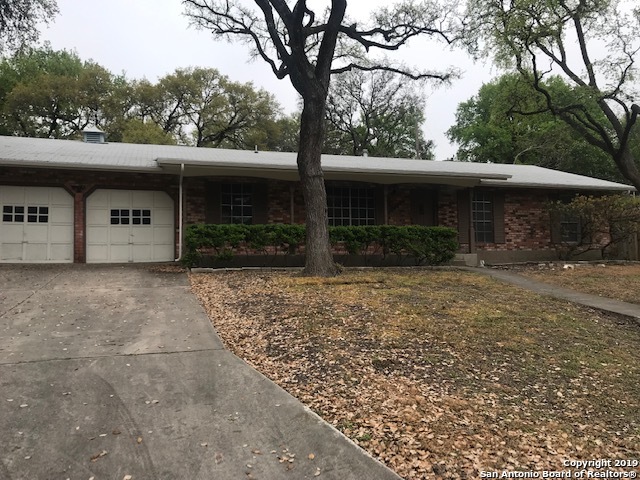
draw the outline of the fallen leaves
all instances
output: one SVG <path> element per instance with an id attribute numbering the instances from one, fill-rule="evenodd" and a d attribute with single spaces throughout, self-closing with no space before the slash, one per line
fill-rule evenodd
<path id="1" fill-rule="evenodd" d="M 473 478 L 487 470 L 560 470 L 562 458 L 612 458 L 640 448 L 639 390 L 640 380 L 640 337 L 636 327 L 624 326 L 599 313 L 528 294 L 470 274 L 458 272 L 373 270 L 369 273 L 347 273 L 340 280 L 307 279 L 280 272 L 232 272 L 213 275 L 191 274 L 192 286 L 228 348 L 291 393 L 350 438 L 407 479 L 437 478 Z M 287 452 L 271 451 L 284 467 L 294 466 L 298 460 Z M 316 455 L 310 452 L 304 461 L 313 461 Z"/>
<path id="2" fill-rule="evenodd" d="M 95 462 L 99 459 L 107 455 L 109 453 L 105 450 L 102 450 L 102 451 L 98 453 L 91 456 L 90 460 L 91 462 Z"/>

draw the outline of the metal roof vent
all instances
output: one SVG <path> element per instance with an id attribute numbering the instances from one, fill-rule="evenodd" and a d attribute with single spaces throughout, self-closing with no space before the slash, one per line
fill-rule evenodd
<path id="1" fill-rule="evenodd" d="M 88 143 L 106 143 L 106 136 L 105 132 L 101 130 L 96 127 L 89 127 L 82 130 L 83 138 L 83 142 Z"/>

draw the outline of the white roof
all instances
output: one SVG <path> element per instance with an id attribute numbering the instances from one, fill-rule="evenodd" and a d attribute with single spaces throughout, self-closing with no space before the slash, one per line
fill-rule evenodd
<path id="1" fill-rule="evenodd" d="M 260 177 L 293 180 L 298 179 L 295 153 L 281 152 L 254 152 L 250 150 L 237 150 L 175 146 L 114 143 L 95 144 L 78 141 L 0 136 L 0 165 L 118 171 L 131 171 L 176 174 L 180 172 L 180 164 L 185 165 L 184 175 L 188 176 L 213 175 Z M 470 186 L 477 185 L 513 187 L 617 191 L 633 191 L 633 187 L 621 184 L 529 165 L 513 165 L 366 157 L 324 155 L 321 160 L 326 179 L 362 181 L 388 184 L 405 183 L 425 183 Z"/>

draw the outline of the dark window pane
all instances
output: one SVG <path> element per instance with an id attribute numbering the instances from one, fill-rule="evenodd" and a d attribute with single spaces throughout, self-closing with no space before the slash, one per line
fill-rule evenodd
<path id="1" fill-rule="evenodd" d="M 3 206 L 3 213 L 13 213 L 13 206 L 8 205 L 4 205 L 6 206 Z"/>
<path id="2" fill-rule="evenodd" d="M 142 217 L 142 223 L 145 225 L 150 225 L 151 223 L 151 219 L 149 218 L 144 217 L 143 219 Z"/>
<path id="3" fill-rule="evenodd" d="M 146 210 L 142 210 L 142 215 L 145 216 L 150 217 L 151 213 L 152 212 L 148 209 L 144 209 Z"/>
<path id="4" fill-rule="evenodd" d="M 141 223 L 141 218 L 135 217 L 135 215 L 132 219 L 132 224 L 135 225 L 140 225 Z"/>
<path id="5" fill-rule="evenodd" d="M 139 209 L 135 209 L 133 210 L 132 211 L 132 216 L 136 217 L 137 215 L 137 217 L 141 216 L 141 210 Z"/>
<path id="6" fill-rule="evenodd" d="M 24 222 L 24 215 L 15 215 L 14 217 L 14 221 L 17 222 Z"/>
<path id="7" fill-rule="evenodd" d="M 39 213 L 42 214 L 48 214 L 49 209 L 47 208 L 49 207 L 40 207 L 39 209 Z"/>
<path id="8" fill-rule="evenodd" d="M 24 207 L 22 206 L 15 206 L 14 209 L 14 213 L 24 213 Z"/>
<path id="9" fill-rule="evenodd" d="M 119 218 L 117 217 L 112 217 L 111 220 L 111 225 L 117 225 L 121 222 L 119 222 Z"/>
<path id="10" fill-rule="evenodd" d="M 129 215 L 129 210 L 127 209 L 121 209 L 120 212 L 120 216 L 123 217 L 128 217 Z"/>
<path id="11" fill-rule="evenodd" d="M 29 206 L 28 209 L 28 213 L 31 214 L 37 214 L 38 212 L 38 207 L 34 206 Z"/>
<path id="12" fill-rule="evenodd" d="M 111 211 L 111 215 L 112 217 L 116 217 L 119 216 L 119 210 L 115 209 L 112 209 Z"/>
<path id="13" fill-rule="evenodd" d="M 37 215 L 28 215 L 28 223 L 37 223 Z"/>
<path id="14" fill-rule="evenodd" d="M 120 220 L 122 225 L 128 225 L 129 223 L 129 217 L 121 217 L 121 219 Z"/>
<path id="15" fill-rule="evenodd" d="M 13 220 L 13 215 L 11 215 L 3 214 L 3 221 L 6 222 L 12 222 Z"/>
<path id="16" fill-rule="evenodd" d="M 48 221 L 48 215 L 40 215 L 38 218 L 38 222 L 41 223 L 47 223 Z"/>

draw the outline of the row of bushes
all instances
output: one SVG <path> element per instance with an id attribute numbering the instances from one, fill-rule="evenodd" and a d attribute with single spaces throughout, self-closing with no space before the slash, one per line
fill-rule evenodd
<path id="1" fill-rule="evenodd" d="M 379 225 L 381 226 L 345 226 L 329 228 L 330 241 L 335 251 L 344 250 L 350 255 L 380 255 L 384 257 L 390 254 L 413 258 L 417 264 L 436 265 L 450 261 L 454 256 L 458 248 L 457 233 L 454 229 L 443 227 L 401 226 Z M 183 256 L 185 264 L 191 266 L 199 264 L 203 255 L 213 256 L 217 260 L 229 260 L 237 253 L 271 255 L 299 254 L 305 242 L 305 225 L 274 224 L 254 225 L 195 224 L 188 227 L 185 233 L 185 252 Z"/>

